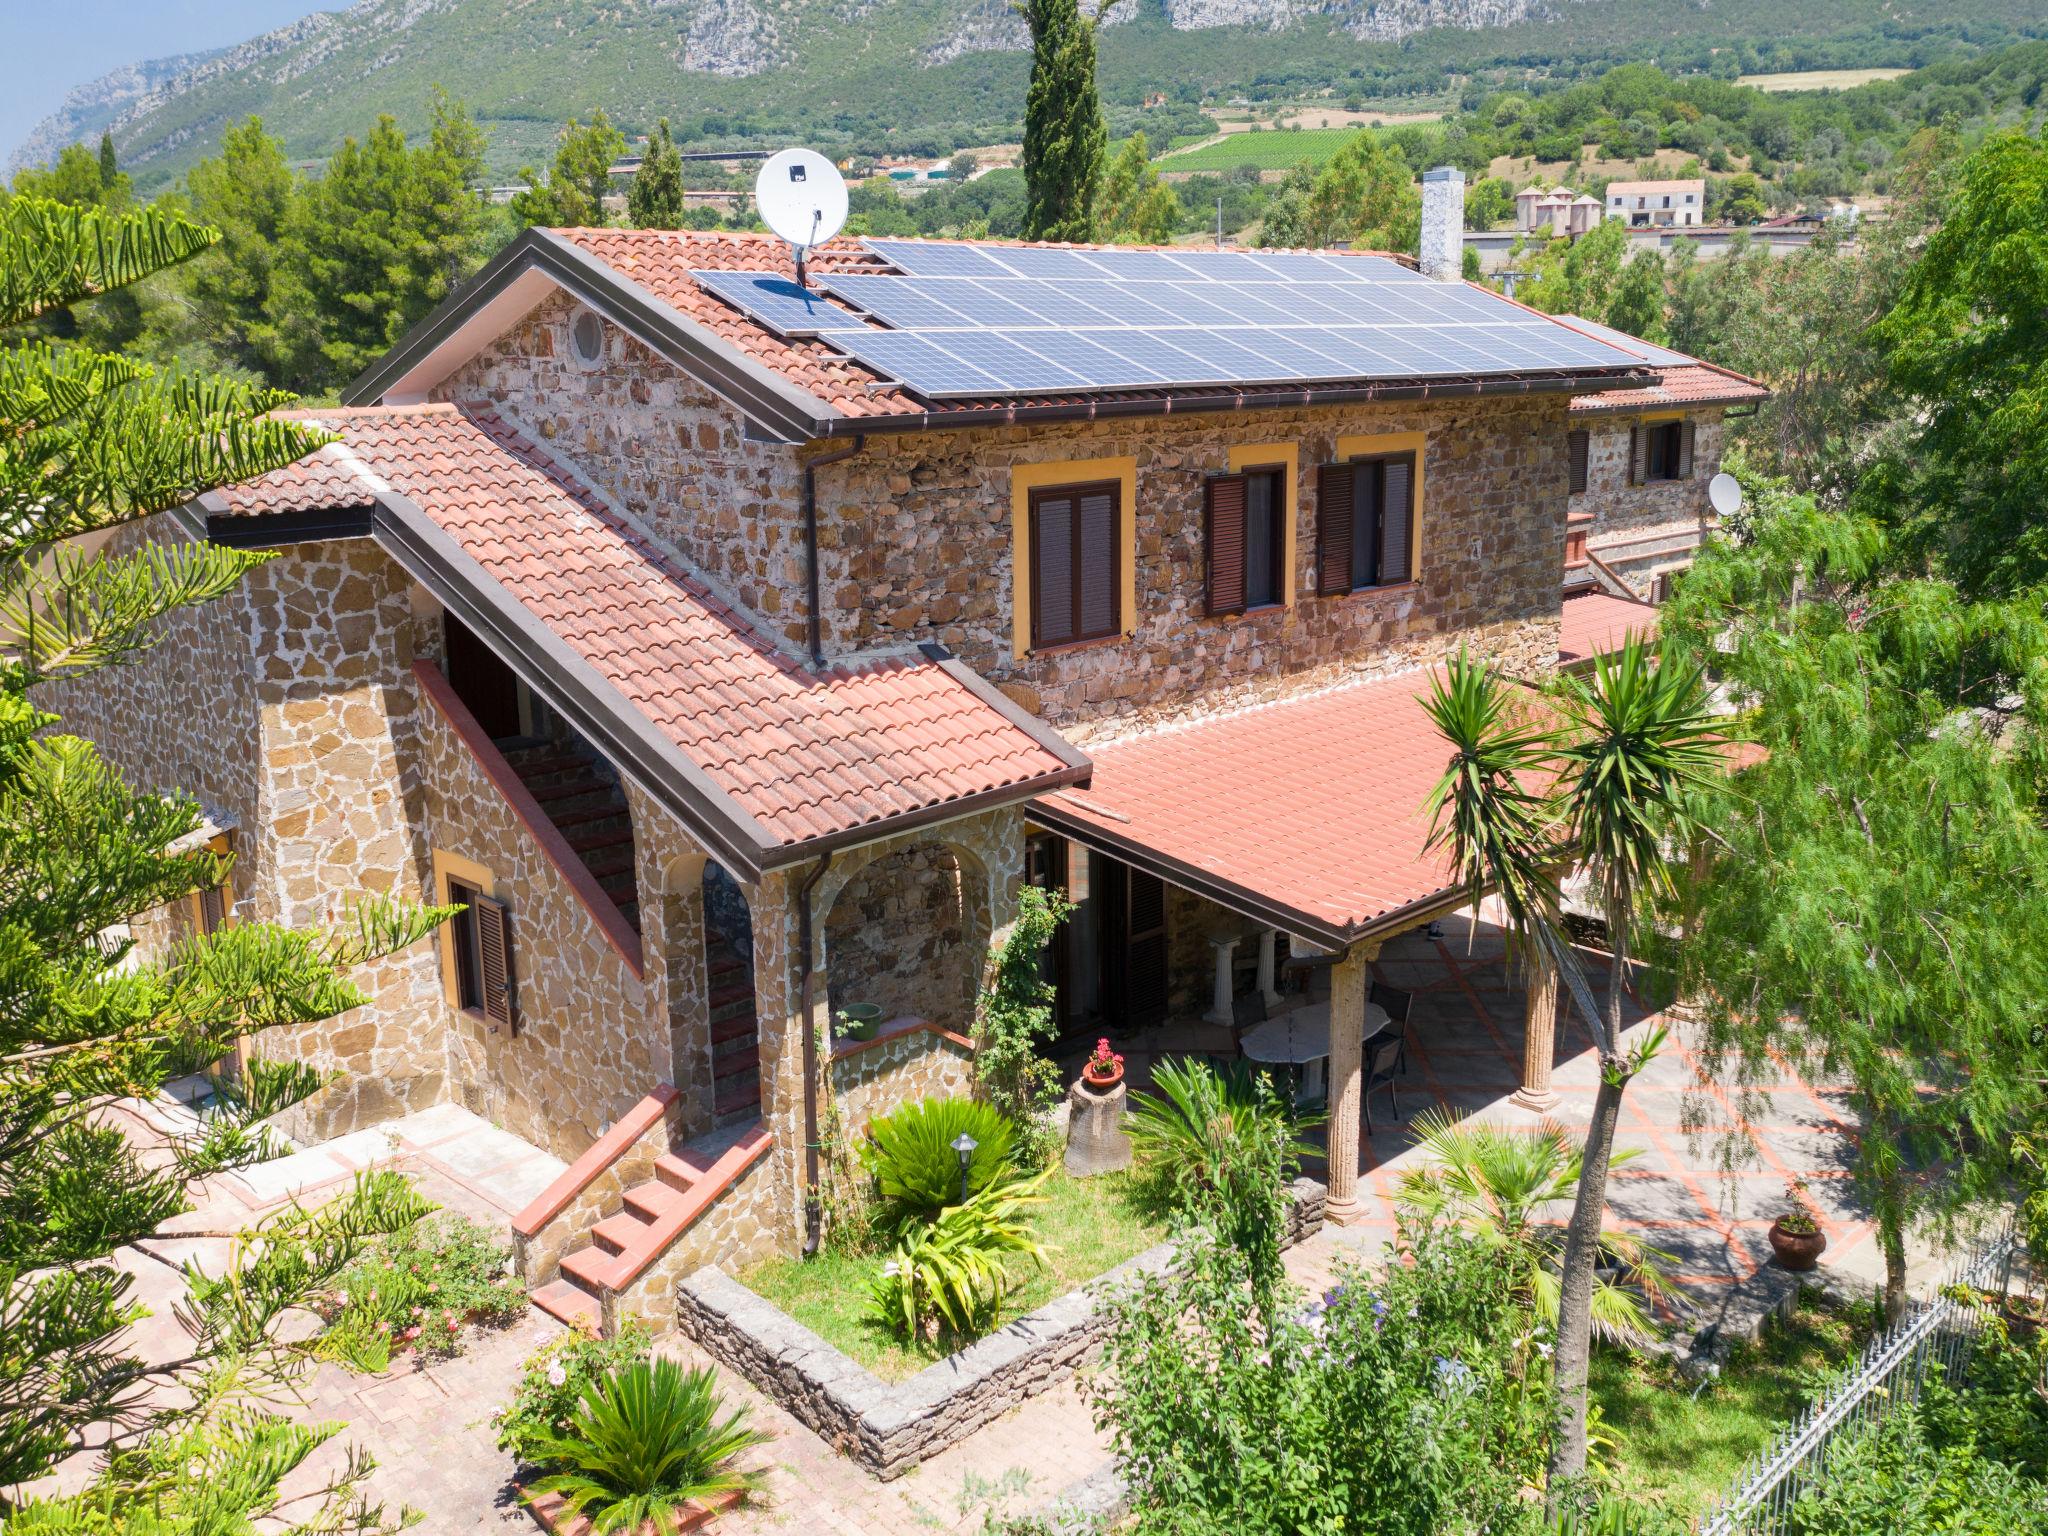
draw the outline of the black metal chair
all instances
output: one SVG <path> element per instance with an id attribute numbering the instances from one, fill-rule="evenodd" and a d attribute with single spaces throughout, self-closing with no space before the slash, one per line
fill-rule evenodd
<path id="1" fill-rule="evenodd" d="M 1384 1039 L 1367 1044 L 1367 1076 L 1363 1096 L 1366 1136 L 1372 1135 L 1371 1096 L 1375 1089 L 1384 1086 L 1388 1091 L 1395 1121 L 1401 1120 L 1395 1086 L 1401 1049 L 1400 1039 Z"/>
<path id="2" fill-rule="evenodd" d="M 1408 1071 L 1406 1052 L 1407 1031 L 1414 1000 L 1413 993 L 1384 984 L 1375 980 L 1369 985 L 1369 1002 L 1385 1010 L 1391 1021 L 1390 1027 L 1398 1036 L 1401 1046 L 1398 1070 L 1404 1076 Z M 1383 1029 L 1379 1034 L 1385 1036 L 1389 1030 Z"/>

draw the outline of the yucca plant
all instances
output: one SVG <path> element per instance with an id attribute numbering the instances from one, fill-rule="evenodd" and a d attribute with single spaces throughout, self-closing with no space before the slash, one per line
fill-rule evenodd
<path id="1" fill-rule="evenodd" d="M 948 1331 L 968 1338 L 984 1332 L 995 1319 L 1014 1281 L 1009 1267 L 1011 1256 L 1022 1256 L 1043 1267 L 1046 1251 L 1019 1213 L 1046 1200 L 1040 1189 L 1053 1170 L 991 1186 L 964 1203 L 946 1207 L 934 1223 L 915 1226 L 903 1236 L 872 1287 L 869 1315 L 899 1337 L 912 1340 Z"/>
<path id="2" fill-rule="evenodd" d="M 872 1121 L 860 1149 L 863 1161 L 875 1178 L 886 1219 L 893 1227 L 934 1222 L 946 1207 L 958 1205 L 962 1199 L 960 1159 L 952 1144 L 964 1133 L 977 1143 L 967 1169 L 967 1193 L 970 1197 L 1015 1174 L 1016 1127 L 1011 1120 L 991 1105 L 962 1097 L 920 1099 Z"/>
<path id="3" fill-rule="evenodd" d="M 1416 1118 L 1417 1148 L 1426 1162 L 1402 1176 L 1396 1197 L 1400 1209 L 1433 1220 L 1446 1220 L 1514 1266 L 1523 1300 L 1537 1320 L 1555 1329 L 1559 1318 L 1561 1262 L 1566 1233 L 1546 1213 L 1575 1199 L 1582 1158 L 1565 1129 L 1547 1120 L 1531 1132 L 1478 1124 L 1434 1109 Z M 1644 1302 L 1664 1293 L 1662 1265 L 1671 1256 L 1627 1235 L 1603 1229 L 1598 1238 L 1600 1252 L 1619 1270 L 1620 1282 L 1596 1275 L 1591 1312 L 1595 1335 L 1618 1342 L 1643 1342 L 1655 1336 L 1656 1324 Z M 1640 1155 L 1634 1149 L 1615 1153 L 1609 1166 L 1620 1166 Z"/>
<path id="4" fill-rule="evenodd" d="M 1160 1062 L 1152 1072 L 1155 1093 L 1132 1093 L 1126 1127 L 1136 1159 L 1149 1179 L 1171 1192 L 1180 1204 L 1194 1189 L 1215 1187 L 1233 1161 L 1233 1144 L 1242 1139 L 1269 1136 L 1290 1160 L 1319 1154 L 1319 1149 L 1301 1139 L 1301 1132 L 1321 1122 L 1321 1114 L 1295 1110 L 1280 1093 L 1260 1093 L 1258 1076 L 1246 1063 L 1234 1062 L 1220 1068 L 1200 1058 Z"/>
<path id="5" fill-rule="evenodd" d="M 668 1358 L 637 1360 L 588 1385 L 565 1433 L 536 1436 L 533 1448 L 542 1463 L 559 1469 L 534 1483 L 532 1491 L 563 1496 L 565 1517 L 585 1516 L 593 1536 L 636 1533 L 649 1524 L 663 1536 L 673 1531 L 688 1505 L 758 1488 L 759 1473 L 736 1465 L 740 1456 L 769 1437 L 749 1427 L 743 1408 L 719 1417 L 724 1404 L 709 1368 L 687 1370 Z"/>

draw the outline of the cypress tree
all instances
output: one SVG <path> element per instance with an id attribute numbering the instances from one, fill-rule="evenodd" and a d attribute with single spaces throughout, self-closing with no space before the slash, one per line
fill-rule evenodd
<path id="1" fill-rule="evenodd" d="M 1022 0 L 1033 41 L 1033 62 L 1026 107 L 1023 153 L 1027 202 L 1023 235 L 1032 240 L 1089 241 L 1095 236 L 1095 204 L 1106 152 L 1107 136 L 1096 83 L 1096 21 L 1081 17 L 1077 0 Z M 1105 3 L 1096 13 L 1097 21 L 1108 7 Z"/>
<path id="2" fill-rule="evenodd" d="M 646 154 L 634 177 L 628 193 L 628 215 L 632 226 L 643 229 L 675 229 L 681 227 L 685 203 L 681 156 L 672 138 L 668 120 L 664 117 L 658 121 L 657 133 L 650 139 Z"/>
<path id="3" fill-rule="evenodd" d="M 120 175 L 114 143 L 109 130 L 103 130 L 98 151 L 99 168 L 102 187 L 109 189 L 114 187 Z"/>

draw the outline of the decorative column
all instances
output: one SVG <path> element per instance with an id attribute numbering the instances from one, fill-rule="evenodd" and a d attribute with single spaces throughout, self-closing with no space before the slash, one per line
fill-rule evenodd
<path id="1" fill-rule="evenodd" d="M 1234 1022 L 1234 951 L 1241 934 L 1219 930 L 1211 934 L 1208 941 L 1215 956 L 1212 1006 L 1202 1017 L 1207 1022 L 1227 1026 Z"/>
<path id="2" fill-rule="evenodd" d="M 1545 1114 L 1559 1104 L 1559 1096 L 1552 1087 L 1555 1041 L 1560 1021 L 1560 980 L 1554 963 L 1547 956 L 1532 950 L 1527 959 L 1528 982 L 1525 1017 L 1524 1059 L 1521 1085 L 1509 1099 L 1514 1105 Z"/>
<path id="3" fill-rule="evenodd" d="M 1377 942 L 1355 945 L 1340 958 L 1332 971 L 1329 1005 L 1330 1047 L 1328 1074 L 1327 1171 L 1327 1220 L 1339 1224 L 1355 1223 L 1362 1216 L 1358 1187 L 1363 1085 L 1362 1041 L 1370 962 L 1378 955 Z"/>
<path id="4" fill-rule="evenodd" d="M 1276 958 L 1275 954 L 1277 931 L 1274 927 L 1263 927 L 1259 932 L 1257 986 L 1266 1003 L 1269 1010 L 1277 1008 L 1281 1001 L 1276 985 Z"/>

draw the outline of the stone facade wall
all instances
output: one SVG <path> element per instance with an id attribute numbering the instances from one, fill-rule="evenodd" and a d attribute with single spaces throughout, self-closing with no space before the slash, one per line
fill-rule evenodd
<path id="1" fill-rule="evenodd" d="M 676 1324 L 678 1287 L 684 1278 L 709 1266 L 731 1272 L 791 1251 L 785 1194 L 773 1150 L 741 1174 L 685 1232 L 623 1291 L 605 1298 L 607 1334 L 627 1319 L 638 1320 L 664 1331 Z"/>
<path id="2" fill-rule="evenodd" d="M 1109 1322 L 1098 1302 L 1103 1293 L 1144 1272 L 1159 1272 L 1171 1261 L 1171 1246 L 1162 1243 L 901 1383 L 887 1384 L 717 1267 L 699 1268 L 682 1280 L 676 1298 L 676 1325 L 720 1362 L 744 1375 L 794 1417 L 884 1481 L 900 1476 L 1031 1398 L 1064 1381 L 1098 1352 Z M 1302 1178 L 1293 1185 L 1283 1246 L 1291 1246 L 1322 1228 L 1326 1200 L 1322 1185 Z"/>
<path id="3" fill-rule="evenodd" d="M 1642 418 L 1630 415 L 1588 417 L 1571 424 L 1589 431 L 1586 491 L 1570 495 L 1570 512 L 1595 515 L 1588 533 L 1588 548 L 1645 599 L 1653 597 L 1658 574 L 1685 568 L 1717 520 L 1707 500 L 1707 484 L 1719 469 L 1726 445 L 1726 427 L 1720 407 L 1688 413 L 1694 428 L 1693 473 L 1686 479 L 1631 485 L 1632 433 Z"/>
<path id="4" fill-rule="evenodd" d="M 1216 414 L 870 437 L 862 454 L 818 473 L 824 643 L 832 655 L 942 642 L 1036 713 L 1083 738 L 1193 709 L 1220 709 L 1365 672 L 1403 668 L 1445 653 L 1461 637 L 1527 671 L 1554 666 L 1567 474 L 1564 396 L 1546 396 Z M 566 328 L 576 306 L 557 295 L 437 388 L 437 398 L 488 400 L 526 427 L 796 647 L 804 642 L 799 451 L 747 441 L 736 410 L 614 328 L 611 363 L 587 373 L 567 361 Z M 1011 468 L 1021 464 L 1122 457 L 1136 459 L 1136 626 L 1131 638 L 1012 660 Z M 1427 431 L 1419 579 L 1403 586 L 1338 598 L 1313 596 L 1315 466 L 1334 458 L 1338 436 Z M 1203 477 L 1226 468 L 1231 446 L 1298 444 L 1293 605 L 1222 620 L 1204 615 Z"/>
<path id="5" fill-rule="evenodd" d="M 848 1043 L 837 1049 L 831 1067 L 832 1090 L 845 1132 L 857 1138 L 871 1121 L 912 1102 L 928 1098 L 970 1096 L 973 1085 L 973 1047 L 950 1034 L 932 1029 L 913 1029 L 868 1043 Z"/>
<path id="6" fill-rule="evenodd" d="M 871 862 L 841 890 L 825 920 L 833 1013 L 850 1003 L 878 1004 L 885 1019 L 913 1015 L 951 1029 L 961 1029 L 971 1017 L 988 944 L 988 897 L 986 877 L 978 864 L 964 869 L 962 857 L 946 844 L 923 842 Z"/>

